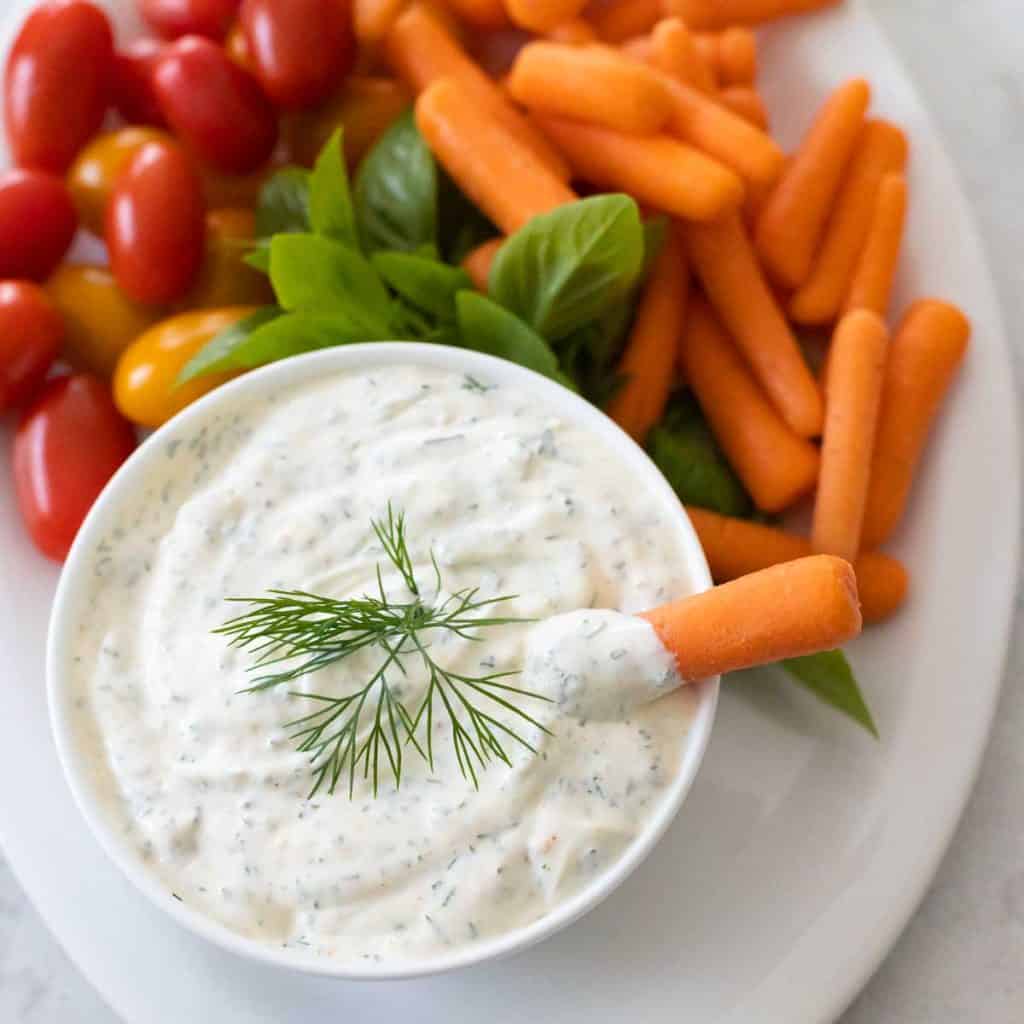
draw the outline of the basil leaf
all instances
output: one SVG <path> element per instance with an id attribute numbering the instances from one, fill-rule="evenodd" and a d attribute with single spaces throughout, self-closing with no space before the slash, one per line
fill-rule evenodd
<path id="1" fill-rule="evenodd" d="M 489 277 L 489 294 L 546 338 L 556 341 L 602 316 L 628 298 L 642 271 L 644 255 L 644 233 L 636 202 L 626 195 L 612 194 L 589 197 L 535 217 L 506 241 L 497 254 Z"/>
<path id="2" fill-rule="evenodd" d="M 878 739 L 879 735 L 876 725 L 847 659 L 842 650 L 833 650 L 812 655 L 784 660 L 779 664 L 793 679 L 805 687 L 820 699 L 849 717 Z"/>
<path id="3" fill-rule="evenodd" d="M 439 247 L 446 261 L 455 265 L 460 264 L 467 254 L 482 243 L 498 235 L 499 231 L 447 176 L 441 170 L 439 185 L 439 223 L 438 227 Z"/>
<path id="4" fill-rule="evenodd" d="M 320 236 L 305 234 L 278 234 L 271 241 L 270 277 L 279 304 L 288 311 L 347 314 L 354 322 L 364 323 L 367 334 L 384 340 L 389 332 L 391 299 L 380 277 L 366 258 L 343 244 Z"/>
<path id="5" fill-rule="evenodd" d="M 457 319 L 463 347 L 491 354 L 529 368 L 546 376 L 564 381 L 564 377 L 559 370 L 557 358 L 547 342 L 516 316 L 486 297 L 472 290 L 463 290 L 456 295 Z"/>
<path id="6" fill-rule="evenodd" d="M 472 282 L 463 270 L 428 258 L 403 252 L 377 252 L 370 258 L 373 266 L 392 289 L 419 309 L 441 320 L 452 320 L 455 316 L 455 297 L 457 292 L 472 288 Z"/>
<path id="7" fill-rule="evenodd" d="M 175 386 L 179 386 L 196 377 L 232 368 L 233 353 L 259 328 L 281 316 L 282 312 L 277 306 L 268 306 L 260 309 L 220 331 L 197 353 L 185 364 L 175 381 Z"/>
<path id="8" fill-rule="evenodd" d="M 437 244 L 438 211 L 438 168 L 431 153 L 416 128 L 413 114 L 410 109 L 393 123 L 362 161 L 354 186 L 355 215 L 360 236 L 367 251 L 382 250 L 414 251 L 424 244 Z"/>
<path id="9" fill-rule="evenodd" d="M 310 228 L 310 172 L 301 167 L 289 166 L 278 170 L 262 187 L 256 214 L 256 237 L 265 238 L 280 232 L 307 232 Z"/>
<path id="10" fill-rule="evenodd" d="M 647 451 L 683 503 L 711 509 L 723 515 L 742 517 L 749 516 L 753 508 L 750 499 L 722 454 L 695 401 L 688 397 L 674 400 L 662 422 L 652 429 L 647 440 Z"/>
<path id="11" fill-rule="evenodd" d="M 344 243 L 355 249 L 359 248 L 354 211 L 349 188 L 348 175 L 343 152 L 343 128 L 339 127 L 321 150 L 309 178 L 309 220 L 314 232 Z"/>
<path id="12" fill-rule="evenodd" d="M 254 249 L 242 257 L 242 261 L 251 267 L 266 274 L 269 274 L 270 264 L 270 238 L 261 238 L 256 241 Z"/>

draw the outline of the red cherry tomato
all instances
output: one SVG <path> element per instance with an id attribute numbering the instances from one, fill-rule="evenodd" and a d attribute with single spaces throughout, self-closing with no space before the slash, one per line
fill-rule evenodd
<path id="1" fill-rule="evenodd" d="M 105 235 L 112 271 L 119 286 L 131 298 L 141 303 L 160 304 L 173 302 L 185 294 L 195 279 L 204 255 L 205 215 L 201 180 L 186 153 L 174 143 L 151 142 L 142 147 L 119 176 L 106 211 Z"/>
<path id="2" fill-rule="evenodd" d="M 64 559 L 84 518 L 107 481 L 137 445 L 133 427 L 116 411 L 108 387 L 99 378 L 83 374 L 53 379 L 27 411 L 16 433 L 13 451 L 14 482 L 20 511 L 32 540 L 45 555 L 59 561 Z"/>
<path id="3" fill-rule="evenodd" d="M 352 65 L 355 56 L 348 5 L 338 0 L 243 0 L 239 15 L 254 72 L 272 101 L 283 108 L 303 108 L 316 105 L 336 91 Z"/>
<path id="4" fill-rule="evenodd" d="M 98 130 L 108 104 L 108 87 L 113 58 L 112 32 L 106 16 L 95 6 L 85 0 L 51 0 L 36 9 L 25 22 L 13 45 L 6 69 L 4 91 L 5 123 L 15 163 L 62 173 L 83 144 Z"/>
<path id="5" fill-rule="evenodd" d="M 22 402 L 31 396 L 42 383 L 60 348 L 64 333 L 63 319 L 42 288 L 26 281 L 0 281 L 0 410 Z"/>
<path id="6" fill-rule="evenodd" d="M 77 215 L 63 180 L 42 170 L 14 169 L 0 174 L 0 278 L 25 278 L 41 280 L 49 276 L 63 257 L 73 238 L 77 227 Z"/>
<path id="7" fill-rule="evenodd" d="M 218 41 L 223 39 L 238 10 L 239 0 L 138 0 L 139 10 L 146 23 L 158 34 L 169 40 L 191 34 L 204 36 Z"/>
<path id="8" fill-rule="evenodd" d="M 153 86 L 153 75 L 156 63 L 163 49 L 162 45 L 152 40 L 140 39 L 115 55 L 112 73 L 111 96 L 114 107 L 126 123 L 134 125 L 152 125 L 161 127 L 165 124 Z"/>
<path id="9" fill-rule="evenodd" d="M 167 47 L 157 63 L 154 75 L 154 87 L 165 119 L 182 139 L 203 159 L 220 169 L 233 174 L 246 174 L 268 161 L 277 141 L 277 118 L 274 110 L 254 78 L 228 58 L 222 48 L 205 39 L 190 35 Z"/>

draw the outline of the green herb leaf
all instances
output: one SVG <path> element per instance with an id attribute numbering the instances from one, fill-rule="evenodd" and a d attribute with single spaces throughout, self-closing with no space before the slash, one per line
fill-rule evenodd
<path id="1" fill-rule="evenodd" d="M 321 150 L 309 179 L 309 220 L 314 232 L 332 238 L 358 250 L 359 244 L 343 149 L 343 128 L 339 127 Z"/>
<path id="2" fill-rule="evenodd" d="M 280 232 L 306 232 L 310 230 L 310 172 L 301 167 L 289 166 L 279 170 L 263 185 L 256 213 L 256 234 L 258 238 L 266 238 Z"/>
<path id="3" fill-rule="evenodd" d="M 501 247 L 492 266 L 488 293 L 544 337 L 555 341 L 600 318 L 628 298 L 641 273 L 644 259 L 644 232 L 636 203 L 628 195 L 614 194 L 589 197 L 533 218 Z"/>
<path id="4" fill-rule="evenodd" d="M 692 504 L 731 516 L 749 516 L 753 504 L 722 454 L 695 401 L 688 395 L 675 398 L 661 423 L 650 432 L 647 442 L 647 451 L 684 504 Z"/>
<path id="5" fill-rule="evenodd" d="M 437 245 L 438 221 L 438 169 L 433 157 L 419 133 L 411 109 L 396 120 L 362 161 L 354 186 L 355 215 L 361 240 L 368 251 L 385 250 L 415 251 L 424 244 Z"/>
<path id="6" fill-rule="evenodd" d="M 270 264 L 270 238 L 258 239 L 253 250 L 242 257 L 243 262 L 253 268 L 266 274 L 269 274 Z"/>
<path id="7" fill-rule="evenodd" d="M 221 331 L 187 362 L 178 375 L 175 385 L 179 386 L 196 377 L 233 369 L 245 364 L 236 362 L 236 354 L 259 329 L 281 316 L 282 312 L 277 306 L 269 306 L 258 310 Z"/>
<path id="8" fill-rule="evenodd" d="M 457 318 L 463 347 L 483 352 L 514 362 L 565 383 L 564 375 L 560 373 L 557 358 L 547 342 L 516 316 L 486 297 L 472 290 L 463 290 L 456 295 Z"/>
<path id="9" fill-rule="evenodd" d="M 371 259 L 373 266 L 392 289 L 419 309 L 441 320 L 453 320 L 455 316 L 455 297 L 457 292 L 472 287 L 472 282 L 463 270 L 425 257 L 403 252 L 376 252 Z"/>
<path id="10" fill-rule="evenodd" d="M 358 252 L 338 242 L 317 235 L 279 234 L 271 242 L 270 277 L 279 304 L 288 311 L 346 314 L 353 323 L 362 323 L 369 338 L 387 339 L 390 328 L 391 299 L 380 277 L 368 260 Z"/>
<path id="11" fill-rule="evenodd" d="M 847 658 L 841 650 L 833 650 L 803 657 L 784 660 L 780 664 L 789 675 L 823 701 L 851 718 L 878 739 L 879 733 Z"/>
<path id="12" fill-rule="evenodd" d="M 499 234 L 498 230 L 488 219 L 461 191 L 444 172 L 439 171 L 439 223 L 438 227 L 439 247 L 447 262 L 458 266 L 472 249 Z"/>

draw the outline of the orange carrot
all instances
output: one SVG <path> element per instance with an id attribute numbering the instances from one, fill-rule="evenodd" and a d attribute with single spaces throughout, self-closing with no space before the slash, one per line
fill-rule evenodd
<path id="1" fill-rule="evenodd" d="M 669 231 L 644 290 L 632 330 L 619 365 L 619 374 L 626 380 L 607 407 L 608 415 L 639 443 L 643 443 L 649 431 L 661 418 L 674 381 L 674 370 L 685 318 L 688 290 L 688 272 L 678 226 L 673 226 Z"/>
<path id="2" fill-rule="evenodd" d="M 890 344 L 884 376 L 881 405 L 864 522 L 862 542 L 865 547 L 877 547 L 891 536 L 904 512 L 914 476 L 933 422 L 965 353 L 970 333 L 970 323 L 958 307 L 939 300 L 927 299 L 916 302 L 906 313 Z"/>
<path id="3" fill-rule="evenodd" d="M 463 270 L 468 274 L 477 290 L 486 294 L 489 287 L 489 276 L 492 263 L 505 240 L 502 236 L 483 243 L 475 248 L 465 256 L 461 264 Z"/>
<path id="4" fill-rule="evenodd" d="M 888 333 L 885 324 L 877 314 L 866 310 L 854 310 L 840 321 L 830 347 L 829 383 L 818 486 L 815 502 L 811 540 L 814 550 L 854 560 L 859 549 L 883 380 Z"/>
<path id="5" fill-rule="evenodd" d="M 564 182 L 569 181 L 569 170 L 565 162 L 523 113 L 515 108 L 501 90 L 467 54 L 434 13 L 424 3 L 412 3 L 395 21 L 385 40 L 385 53 L 393 69 L 417 93 L 440 77 L 452 78 L 495 118 L 508 133 L 529 150 L 554 174 Z"/>
<path id="6" fill-rule="evenodd" d="M 354 33 L 359 46 L 376 45 L 384 39 L 395 20 L 406 4 L 408 0 L 353 0 L 352 13 Z"/>
<path id="7" fill-rule="evenodd" d="M 500 29 L 508 26 L 509 22 L 503 0 L 444 0 L 455 12 L 459 18 L 475 28 L 481 29 L 486 31 Z"/>
<path id="8" fill-rule="evenodd" d="M 578 17 L 586 4 L 587 0 L 503 0 L 509 17 L 514 24 L 526 30 L 538 33 L 546 33 L 564 23 Z"/>
<path id="9" fill-rule="evenodd" d="M 832 556 L 816 555 L 768 568 L 641 614 L 653 625 L 664 646 L 675 655 L 677 668 L 684 679 L 694 681 L 732 671 L 837 648 L 860 633 L 862 626 L 855 573 L 848 562 Z"/>
<path id="10" fill-rule="evenodd" d="M 794 432 L 804 437 L 815 437 L 821 432 L 823 417 L 822 399 L 815 380 L 804 360 L 795 338 L 762 274 L 746 231 L 738 213 L 710 224 L 690 225 L 687 231 L 687 242 L 692 264 L 710 302 L 745 356 L 755 376 L 782 417 Z"/>
<path id="11" fill-rule="evenodd" d="M 723 451 L 758 507 L 765 512 L 779 512 L 809 492 L 815 485 L 819 459 L 816 447 L 792 431 L 781 418 L 761 391 L 742 358 L 705 302 L 692 299 L 680 352 L 681 367 Z"/>
<path id="12" fill-rule="evenodd" d="M 881 181 L 886 174 L 902 172 L 907 160 L 907 142 L 904 133 L 893 124 L 880 120 L 867 122 L 838 194 L 810 275 L 791 299 L 790 314 L 798 323 L 813 324 L 826 323 L 836 318 L 847 294 L 866 240 Z"/>
<path id="13" fill-rule="evenodd" d="M 724 106 L 763 132 L 767 132 L 769 128 L 769 117 L 767 108 L 761 95 L 753 88 L 741 86 L 731 86 L 720 91 L 716 98 Z"/>
<path id="14" fill-rule="evenodd" d="M 546 113 L 604 126 L 627 133 L 654 134 L 665 125 L 672 113 L 672 102 L 659 75 L 647 66 L 631 61 L 613 49 L 601 46 L 575 47 L 547 42 L 533 42 L 521 50 L 513 66 L 508 85 L 511 96 L 526 107 Z"/>
<path id="15" fill-rule="evenodd" d="M 683 140 L 702 150 L 739 174 L 752 185 L 768 188 L 777 180 L 784 166 L 785 154 L 768 135 L 705 93 L 662 72 L 662 82 L 670 96 L 673 106 L 669 129 Z"/>
<path id="16" fill-rule="evenodd" d="M 746 28 L 735 27 L 727 29 L 720 34 L 717 41 L 717 66 L 720 83 L 723 87 L 732 86 L 752 86 L 756 80 L 758 63 L 756 39 L 752 31 Z"/>
<path id="17" fill-rule="evenodd" d="M 702 92 L 713 93 L 717 87 L 714 74 L 705 61 L 698 50 L 693 37 L 682 20 L 674 17 L 660 20 L 650 34 L 649 52 L 644 58 L 657 68 L 697 88 Z"/>
<path id="18" fill-rule="evenodd" d="M 737 208 L 743 197 L 743 184 L 732 171 L 702 153 L 667 136 L 634 136 L 546 115 L 537 115 L 537 123 L 567 158 L 577 177 L 599 187 L 622 190 L 651 207 L 676 216 L 697 221 L 714 219 Z"/>
<path id="19" fill-rule="evenodd" d="M 809 276 L 820 239 L 847 166 L 860 138 L 870 97 L 869 85 L 861 79 L 853 79 L 837 89 L 823 105 L 759 217 L 755 238 L 757 250 L 763 264 L 774 279 L 790 288 L 800 287 Z"/>
<path id="20" fill-rule="evenodd" d="M 588 21 L 582 18 L 574 18 L 553 27 L 545 32 L 546 38 L 552 41 L 569 45 L 585 45 L 597 41 L 597 33 Z"/>
<path id="21" fill-rule="evenodd" d="M 613 43 L 620 43 L 649 31 L 652 27 L 663 15 L 663 0 L 607 0 L 588 13 L 588 19 L 594 27 L 600 38 Z"/>
<path id="22" fill-rule="evenodd" d="M 620 44 L 619 51 L 631 60 L 646 64 L 651 58 L 652 52 L 652 40 L 650 35 L 641 35 L 628 40 Z"/>
<path id="23" fill-rule="evenodd" d="M 416 123 L 428 146 L 462 190 L 504 233 L 511 234 L 535 215 L 575 200 L 577 196 L 498 122 L 456 80 L 441 78 L 421 93 L 415 108 Z"/>
<path id="24" fill-rule="evenodd" d="M 871 310 L 884 317 L 887 312 L 903 234 L 907 200 L 906 177 L 900 173 L 884 176 L 880 187 L 866 242 L 854 275 L 845 305 L 847 311 L 858 308 Z"/>
<path id="25" fill-rule="evenodd" d="M 693 40 L 695 49 L 712 78 L 716 90 L 720 85 L 720 71 L 718 65 L 718 38 L 716 33 L 702 32 L 695 32 L 691 30 L 691 36 Z"/>
<path id="26" fill-rule="evenodd" d="M 679 15 L 691 28 L 716 30 L 738 25 L 754 25 L 786 16 L 813 12 L 833 5 L 840 0 L 668 0 L 667 7 L 671 13 Z"/>
<path id="27" fill-rule="evenodd" d="M 813 554 L 809 539 L 760 523 L 720 515 L 706 509 L 687 505 L 687 512 L 705 553 L 713 577 L 716 582 L 725 582 L 777 564 L 795 560 Z M 860 556 L 854 564 L 864 621 L 871 623 L 878 622 L 890 616 L 904 603 L 908 588 L 908 573 L 899 561 L 880 552 L 869 552 Z"/>

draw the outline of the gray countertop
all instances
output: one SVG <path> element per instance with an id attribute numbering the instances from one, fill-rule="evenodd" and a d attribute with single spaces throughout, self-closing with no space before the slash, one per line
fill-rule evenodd
<path id="1" fill-rule="evenodd" d="M 995 727 L 975 791 L 952 846 L 923 905 L 884 965 L 843 1019 L 841 1024 L 1003 1024 L 1024 1019 L 1024 693 L 1018 683 L 1024 669 L 1024 614 L 1019 614 Z M 1024 224 L 1024 4 L 1019 0 L 871 0 L 871 5 L 903 59 L 948 144 L 980 222 L 1012 340 L 1016 344 L 1016 325 L 1024 320 L 1024 261 L 1020 241 Z M 116 1024 L 115 1017 L 73 967 L 25 900 L 11 874 L 0 859 L 0 1021 L 12 1024 Z"/>

